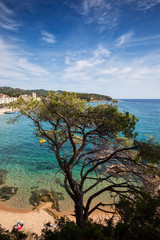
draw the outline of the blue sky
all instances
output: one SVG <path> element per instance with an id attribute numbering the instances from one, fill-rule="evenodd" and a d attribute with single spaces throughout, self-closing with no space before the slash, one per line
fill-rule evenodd
<path id="1" fill-rule="evenodd" d="M 160 0 L 22 0 L 0 0 L 0 86 L 7 86 L 28 89 L 47 89 L 94 93 L 108 95 L 114 98 L 160 98 Z"/>

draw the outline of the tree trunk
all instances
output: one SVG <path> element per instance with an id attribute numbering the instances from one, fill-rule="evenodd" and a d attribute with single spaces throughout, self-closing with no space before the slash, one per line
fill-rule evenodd
<path id="1" fill-rule="evenodd" d="M 85 210 L 84 213 L 84 223 L 87 223 L 88 221 L 88 211 Z"/>
<path id="2" fill-rule="evenodd" d="M 83 210 L 83 196 L 80 196 L 76 199 L 75 204 L 75 211 L 76 219 L 76 223 L 79 227 L 83 227 L 84 223 L 85 223 L 84 219 Z"/>

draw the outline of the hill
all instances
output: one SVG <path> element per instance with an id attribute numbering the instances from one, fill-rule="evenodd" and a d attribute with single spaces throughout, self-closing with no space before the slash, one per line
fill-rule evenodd
<path id="1" fill-rule="evenodd" d="M 0 94 L 5 94 L 11 97 L 18 97 L 23 94 L 32 95 L 32 92 L 35 92 L 37 95 L 37 97 L 45 97 L 47 94 L 48 90 L 40 89 L 26 90 L 18 88 L 14 88 L 3 86 L 5 87 L 0 87 Z M 112 100 L 112 98 L 108 96 L 92 93 L 93 94 L 85 93 L 76 93 L 79 98 L 87 100 L 88 102 L 91 101 L 108 101 Z M 56 92 L 62 92 L 60 90 Z"/>
<path id="2" fill-rule="evenodd" d="M 19 96 L 24 94 L 31 95 L 32 95 L 32 92 L 35 92 L 36 93 L 38 97 L 44 97 L 46 96 L 48 91 L 46 90 L 41 89 L 35 90 L 26 90 L 18 88 L 4 87 L 0 87 L 0 94 L 5 94 L 11 97 L 19 97 Z"/>
<path id="3" fill-rule="evenodd" d="M 108 101 L 112 100 L 112 98 L 108 96 L 98 94 L 92 93 L 91 94 L 87 93 L 75 93 L 78 95 L 76 96 L 82 99 L 85 99 L 89 102 L 104 101 Z"/>

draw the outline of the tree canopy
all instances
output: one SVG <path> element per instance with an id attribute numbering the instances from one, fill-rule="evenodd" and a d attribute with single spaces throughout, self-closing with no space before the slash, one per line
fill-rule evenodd
<path id="1" fill-rule="evenodd" d="M 27 101 L 20 99 L 14 106 L 19 108 L 22 114 L 32 119 L 35 125 L 35 134 L 39 137 L 44 138 L 47 142 L 49 147 L 54 153 L 60 168 L 64 175 L 64 186 L 66 191 L 74 202 L 76 221 L 79 226 L 83 226 L 87 222 L 90 215 L 95 209 L 108 212 L 105 207 L 110 205 L 113 206 L 119 197 L 124 197 L 130 200 L 134 201 L 134 195 L 138 195 L 142 189 L 150 192 L 151 188 L 146 187 L 159 172 L 158 164 L 159 160 L 160 147 L 159 143 L 154 144 L 150 142 L 141 143 L 134 138 L 138 135 L 135 132 L 135 127 L 137 120 L 135 116 L 127 112 L 123 113 L 120 112 L 115 101 L 110 102 L 103 105 L 99 105 L 92 107 L 84 100 L 77 98 L 75 93 L 57 93 L 50 91 L 47 96 L 40 101 L 34 100 Z M 107 191 L 112 198 L 112 204 L 108 199 L 107 194 L 102 201 L 95 202 L 99 196 Z M 153 186 L 152 190 L 155 192 L 156 187 L 153 180 Z M 145 153 L 150 146 L 150 155 Z M 78 173 L 74 171 L 78 166 Z"/>

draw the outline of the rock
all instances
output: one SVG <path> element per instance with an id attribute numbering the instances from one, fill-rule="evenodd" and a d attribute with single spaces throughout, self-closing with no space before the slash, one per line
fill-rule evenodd
<path id="1" fill-rule="evenodd" d="M 5 183 L 5 180 L 8 172 L 4 170 L 1 170 L 0 168 L 0 185 Z"/>
<path id="2" fill-rule="evenodd" d="M 31 192 L 32 194 L 29 200 L 30 200 L 30 204 L 34 206 L 35 207 L 36 207 L 42 202 L 52 202 L 53 204 L 52 203 L 52 208 L 57 209 L 55 210 L 59 211 L 58 202 L 60 200 L 64 199 L 61 193 L 57 193 L 53 191 L 48 191 L 44 189 L 40 189 L 42 190 L 35 190 Z"/>
<path id="3" fill-rule="evenodd" d="M 4 201 L 7 200 L 8 200 L 12 197 L 11 196 L 16 194 L 18 189 L 19 188 L 5 186 L 1 188 L 0 189 L 0 199 Z"/>

